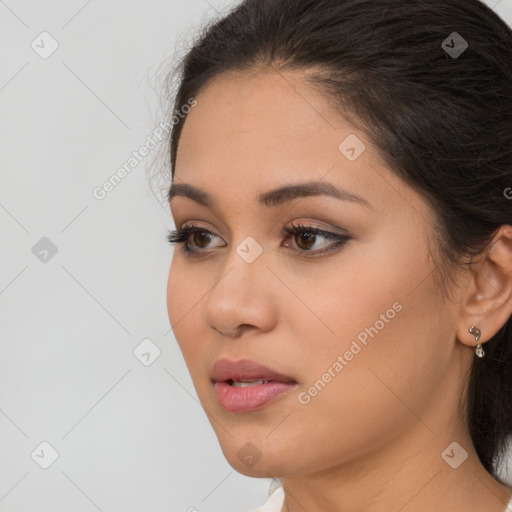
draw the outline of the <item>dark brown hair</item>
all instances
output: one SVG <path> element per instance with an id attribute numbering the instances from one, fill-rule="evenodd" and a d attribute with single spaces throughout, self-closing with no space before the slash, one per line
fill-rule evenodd
<path id="1" fill-rule="evenodd" d="M 512 30 L 489 6 L 475 0 L 245 0 L 219 19 L 206 26 L 178 65 L 179 85 L 173 100 L 173 111 L 177 112 L 204 89 L 212 79 L 225 72 L 244 72 L 267 67 L 278 71 L 303 70 L 305 79 L 320 90 L 339 113 L 365 132 L 391 170 L 422 194 L 435 212 L 439 254 L 443 259 L 441 284 L 451 283 L 449 270 L 460 268 L 485 249 L 498 228 L 504 224 L 512 224 L 512 202 L 504 193 L 512 184 Z M 484 345 L 486 355 L 482 359 L 475 357 L 468 379 L 468 392 L 463 409 L 478 456 L 486 470 L 496 477 L 496 465 L 502 462 L 508 436 L 512 434 L 512 329 L 509 319 L 494 337 Z M 173 127 L 166 147 L 173 180 L 178 144 L 186 116 Z M 468 46 L 459 56 L 454 53 L 464 41 Z"/>

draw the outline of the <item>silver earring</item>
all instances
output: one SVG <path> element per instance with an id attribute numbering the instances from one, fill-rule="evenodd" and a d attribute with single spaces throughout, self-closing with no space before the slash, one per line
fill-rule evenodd
<path id="1" fill-rule="evenodd" d="M 483 349 L 481 344 L 479 342 L 481 331 L 474 325 L 473 325 L 469 328 L 469 332 L 475 336 L 475 344 L 476 342 L 475 351 L 476 355 L 481 358 L 485 355 L 485 353 Z"/>

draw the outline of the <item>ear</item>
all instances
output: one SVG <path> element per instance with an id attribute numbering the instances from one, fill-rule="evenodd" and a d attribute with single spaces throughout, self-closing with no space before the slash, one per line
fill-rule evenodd
<path id="1" fill-rule="evenodd" d="M 462 297 L 461 304 L 461 314 L 457 326 L 457 338 L 466 345 L 475 347 L 475 336 L 469 332 L 469 328 L 474 324 L 481 332 L 479 343 L 484 343 L 494 336 L 509 318 L 512 313 L 512 225 L 502 225 L 498 230 L 490 243 L 489 248 L 473 267 L 474 272 Z"/>

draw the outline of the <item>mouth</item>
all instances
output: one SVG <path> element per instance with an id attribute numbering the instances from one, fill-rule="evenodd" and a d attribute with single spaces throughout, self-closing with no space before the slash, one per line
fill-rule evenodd
<path id="1" fill-rule="evenodd" d="M 243 380 L 235 381 L 229 378 L 226 382 L 230 385 L 234 387 L 241 387 L 239 388 L 254 386 L 254 385 L 258 385 L 265 384 L 269 382 L 278 382 L 276 381 L 270 381 L 261 379 L 251 380 Z"/>
<path id="2" fill-rule="evenodd" d="M 215 362 L 212 369 L 211 376 L 212 382 L 226 382 L 235 387 L 244 387 L 272 382 L 291 383 L 297 383 L 293 378 L 266 366 L 247 359 L 235 361 L 231 361 L 227 359 L 220 359 Z"/>
<path id="3" fill-rule="evenodd" d="M 286 394 L 299 384 L 294 379 L 266 366 L 248 360 L 230 361 L 226 359 L 220 359 L 214 364 L 211 375 L 211 379 L 220 405 L 229 412 L 244 413 L 260 409 Z"/>

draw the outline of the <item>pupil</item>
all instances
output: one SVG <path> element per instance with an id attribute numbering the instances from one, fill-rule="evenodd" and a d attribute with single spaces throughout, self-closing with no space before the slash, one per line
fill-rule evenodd
<path id="1" fill-rule="evenodd" d="M 308 232 L 304 232 L 304 233 L 299 234 L 299 239 L 305 239 L 305 243 L 307 248 L 312 247 L 310 246 L 314 245 L 316 235 L 312 233 Z M 298 243 L 299 247 L 302 244 Z"/>
<path id="2" fill-rule="evenodd" d="M 208 233 L 202 232 L 198 232 L 197 234 L 196 232 L 196 237 L 202 240 L 206 246 L 208 244 L 210 240 L 209 241 L 210 236 Z M 201 246 L 202 246 L 200 242 L 196 245 Z"/>

